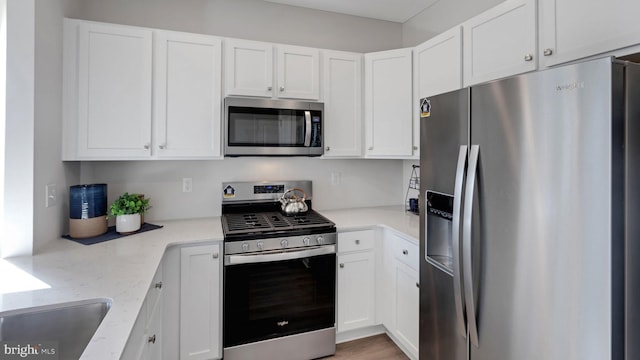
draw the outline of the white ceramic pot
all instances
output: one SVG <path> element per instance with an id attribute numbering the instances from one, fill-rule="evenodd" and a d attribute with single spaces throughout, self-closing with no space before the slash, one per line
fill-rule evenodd
<path id="1" fill-rule="evenodd" d="M 131 233 L 136 231 L 140 229 L 141 225 L 141 219 L 140 214 L 131 214 L 129 215 L 120 215 L 116 216 L 116 231 L 122 234 Z"/>

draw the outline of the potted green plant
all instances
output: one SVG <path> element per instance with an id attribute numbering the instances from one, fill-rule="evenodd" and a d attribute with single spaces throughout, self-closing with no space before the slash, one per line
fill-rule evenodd
<path id="1" fill-rule="evenodd" d="M 150 208 L 149 203 L 149 199 L 146 199 L 137 194 L 131 194 L 125 193 L 118 198 L 111 206 L 109 212 L 111 216 L 116 216 L 116 231 L 122 234 L 131 233 L 140 229 L 141 225 L 141 214 L 145 213 Z"/>

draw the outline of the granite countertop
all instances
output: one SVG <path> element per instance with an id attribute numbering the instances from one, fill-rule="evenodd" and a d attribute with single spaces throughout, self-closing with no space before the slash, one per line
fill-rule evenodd
<path id="1" fill-rule="evenodd" d="M 219 217 L 201 219 L 154 222 L 164 228 L 91 245 L 84 245 L 64 239 L 54 242 L 37 255 L 0 260 L 4 277 L 13 270 L 24 276 L 31 276 L 41 281 L 45 288 L 0 294 L 0 312 L 36 306 L 43 306 L 66 302 L 84 301 L 94 299 L 111 299 L 112 305 L 84 352 L 81 359 L 119 359 L 143 302 L 152 279 L 167 247 L 189 243 L 223 241 L 223 234 Z M 419 234 L 419 217 L 406 211 L 400 206 L 336 210 L 320 210 L 319 212 L 334 222 L 339 232 L 380 226 L 394 230 L 417 243 Z"/>

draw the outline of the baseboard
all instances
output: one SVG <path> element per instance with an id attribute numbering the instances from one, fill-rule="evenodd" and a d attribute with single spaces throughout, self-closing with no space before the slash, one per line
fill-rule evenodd
<path id="1" fill-rule="evenodd" d="M 377 325 L 348 331 L 340 332 L 336 334 L 336 342 L 337 344 L 350 341 L 368 337 L 381 334 L 387 333 L 386 328 L 382 325 Z"/>
<path id="2" fill-rule="evenodd" d="M 383 325 L 377 325 L 343 332 L 341 332 L 336 334 L 336 344 L 360 339 L 368 337 L 382 334 L 386 334 L 408 357 L 412 360 L 418 360 L 417 355 L 413 355 L 406 346 L 405 346 Z"/>

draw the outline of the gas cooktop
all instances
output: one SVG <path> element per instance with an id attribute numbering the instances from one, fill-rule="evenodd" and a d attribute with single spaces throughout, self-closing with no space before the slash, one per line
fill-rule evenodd
<path id="1" fill-rule="evenodd" d="M 246 182 L 224 183 L 223 188 L 222 213 L 222 224 L 225 241 L 237 241 L 251 239 L 260 239 L 274 237 L 299 236 L 309 234 L 335 233 L 335 224 L 311 208 L 311 181 L 282 181 L 280 182 Z M 284 215 L 280 210 L 280 204 L 279 199 L 286 190 L 292 188 L 303 189 L 307 196 L 308 211 L 289 216 Z"/>

